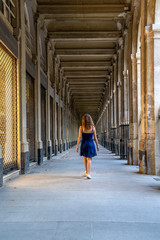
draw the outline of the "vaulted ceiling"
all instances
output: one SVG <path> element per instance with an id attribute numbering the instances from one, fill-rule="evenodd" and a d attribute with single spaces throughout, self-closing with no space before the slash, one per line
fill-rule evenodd
<path id="1" fill-rule="evenodd" d="M 70 87 L 74 103 L 79 114 L 90 113 L 95 121 L 98 115 L 98 111 L 103 99 L 103 95 L 106 85 L 107 77 L 112 69 L 112 63 L 113 55 L 117 53 L 117 44 L 119 39 L 122 35 L 124 18 L 125 12 L 130 11 L 130 0 L 44 0 L 37 0 L 39 13 L 43 15 L 47 27 L 49 38 L 51 39 L 55 49 L 55 54 L 60 58 L 61 67 L 64 71 L 64 75 Z"/>

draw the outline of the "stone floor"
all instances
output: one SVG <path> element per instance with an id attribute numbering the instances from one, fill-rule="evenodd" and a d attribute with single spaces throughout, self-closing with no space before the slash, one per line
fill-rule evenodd
<path id="1" fill-rule="evenodd" d="M 92 170 L 92 179 L 88 180 L 82 176 L 83 172 L 83 159 L 75 151 L 75 147 L 68 151 L 44 163 L 43 166 L 33 167 L 29 174 L 21 176 L 18 178 L 5 184 L 0 190 L 0 240 L 100 240 L 160 240 L 160 181 L 157 181 L 153 178 L 160 179 L 157 177 L 138 174 L 138 167 L 126 165 L 126 161 L 120 160 L 115 156 L 105 149 L 101 147 L 98 156 L 93 159 Z"/>

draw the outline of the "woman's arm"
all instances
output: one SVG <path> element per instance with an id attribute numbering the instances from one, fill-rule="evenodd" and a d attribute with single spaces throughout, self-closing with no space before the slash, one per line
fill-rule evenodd
<path id="1" fill-rule="evenodd" d="M 76 150 L 78 153 L 78 146 L 80 141 L 82 137 L 82 126 L 80 126 L 79 129 L 79 134 L 77 142 Z"/>
<path id="2" fill-rule="evenodd" d="M 94 135 L 94 139 L 96 143 L 97 149 L 97 151 L 99 151 L 99 147 L 97 138 L 96 134 L 96 130 L 94 126 L 93 131 Z"/>

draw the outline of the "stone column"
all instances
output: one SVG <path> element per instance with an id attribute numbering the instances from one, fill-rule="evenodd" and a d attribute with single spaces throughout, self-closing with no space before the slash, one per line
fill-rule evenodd
<path id="1" fill-rule="evenodd" d="M 111 136 L 110 134 L 111 140 L 111 150 L 114 154 L 115 153 L 115 149 L 114 138 L 114 69 L 113 67 L 113 72 L 110 73 L 111 79 L 111 89 L 110 94 L 111 110 Z"/>
<path id="2" fill-rule="evenodd" d="M 160 24 L 153 24 L 152 26 L 154 42 L 154 105 L 155 123 L 155 130 L 156 128 L 155 135 L 155 149 L 154 147 L 155 153 L 155 173 L 158 175 L 160 175 L 160 108 L 159 104 L 160 94 L 160 79 L 159 81 L 160 73 L 160 54 L 159 56 L 160 50 Z M 153 166 L 154 168 L 154 163 Z"/>
<path id="3" fill-rule="evenodd" d="M 36 92 L 36 100 L 35 98 L 36 106 L 36 127 L 37 145 L 38 163 L 39 165 L 43 163 L 43 144 L 41 138 L 41 90 L 40 73 L 40 42 L 39 44 L 40 29 L 42 22 L 41 18 L 39 17 L 38 16 L 36 23 L 36 61 L 36 77 L 35 82 L 36 88 L 35 86 Z"/>
<path id="4" fill-rule="evenodd" d="M 136 53 L 137 65 L 137 85 L 138 93 L 137 91 L 138 105 L 138 151 L 139 149 L 139 142 L 141 138 L 141 75 L 140 77 L 141 69 L 141 63 L 140 52 L 138 52 Z M 138 163 L 139 161 L 139 154 L 138 156 Z"/>
<path id="5" fill-rule="evenodd" d="M 69 99 L 68 106 L 69 107 L 68 112 L 68 134 L 69 144 L 69 148 L 71 148 L 71 144 L 72 132 L 72 121 L 71 123 L 72 119 L 72 115 L 71 102 L 71 97 L 70 93 L 71 95 L 71 91 L 69 88 L 69 97 L 68 95 Z"/>
<path id="6" fill-rule="evenodd" d="M 130 90 L 132 91 L 132 96 L 130 100 L 130 112 L 131 110 L 130 116 L 131 114 L 130 121 L 130 144 L 131 144 L 130 148 L 131 148 L 130 150 L 128 162 L 130 164 L 138 165 L 138 113 L 137 90 L 137 62 L 136 55 L 134 54 L 131 55 L 132 67 L 132 78 L 130 82 L 131 84 Z"/>
<path id="7" fill-rule="evenodd" d="M 62 123 L 61 119 L 62 115 L 61 117 L 62 100 L 62 86 L 63 76 L 63 72 L 64 71 L 60 70 L 60 75 L 59 82 L 58 87 L 59 85 L 58 94 L 59 98 L 58 111 L 58 123 L 59 121 L 58 130 L 58 147 L 61 154 L 62 152 L 62 135 L 61 137 L 62 130 L 61 121 Z"/>
<path id="8" fill-rule="evenodd" d="M 124 65 L 124 42 L 123 38 L 120 38 L 119 41 L 119 48 L 120 46 L 119 53 L 119 64 L 118 81 L 120 86 L 119 87 L 119 111 L 120 109 L 119 116 L 119 131 L 120 147 L 119 145 L 120 153 L 120 157 L 121 159 L 125 159 L 126 158 L 125 149 L 125 140 L 126 142 L 125 135 L 125 131 L 124 114 L 124 104 L 125 106 L 124 97 L 124 79 L 123 75 Z"/>
<path id="9" fill-rule="evenodd" d="M 108 99 L 108 145 L 110 151 L 111 149 L 111 101 L 110 97 L 111 95 L 111 78 L 112 77 L 108 76 L 108 95 L 107 93 Z"/>
<path id="10" fill-rule="evenodd" d="M 20 133 L 21 153 L 21 162 L 18 162 L 18 168 L 20 169 L 21 173 L 22 174 L 26 173 L 29 169 L 29 147 L 28 145 L 26 133 L 27 133 L 27 123 L 26 104 L 26 57 L 25 32 L 25 28 L 24 5 L 24 0 L 22 0 L 20 3 L 20 22 L 21 34 L 19 44 L 19 67 L 20 87 L 19 86 L 20 94 L 20 114 L 21 118 L 20 123 Z"/>
<path id="11" fill-rule="evenodd" d="M 155 174 L 155 117 L 154 100 L 155 102 L 154 95 L 154 42 L 153 38 L 154 34 L 152 29 L 152 25 L 150 25 L 145 27 L 145 42 L 144 49 L 145 47 L 146 58 L 143 58 L 146 64 L 145 63 L 146 70 L 146 74 L 142 76 L 142 85 L 141 89 L 142 93 L 141 95 L 144 96 L 142 100 L 143 106 L 142 104 L 141 128 L 142 138 L 140 142 L 140 172 L 143 173 L 151 174 Z M 141 50 L 144 43 L 142 41 Z M 142 51 L 141 54 L 143 54 Z"/>
<path id="12" fill-rule="evenodd" d="M 57 155 L 58 151 L 58 147 L 57 132 L 57 113 L 58 115 L 57 110 L 56 104 L 57 102 L 57 83 L 59 75 L 58 70 L 59 72 L 59 61 L 57 57 L 55 57 L 54 60 L 55 73 L 54 88 L 54 92 L 53 107 L 54 108 L 53 111 L 54 109 L 53 114 L 54 112 L 53 117 L 53 127 L 54 133 L 53 131 L 54 145 L 53 143 L 54 147 L 54 154 Z"/>
<path id="13" fill-rule="evenodd" d="M 129 75 L 128 77 L 129 70 L 128 72 L 129 62 L 128 54 L 129 48 L 129 43 L 128 29 L 125 29 L 124 34 L 124 59 L 123 84 L 123 92 L 122 96 L 123 108 L 123 113 L 121 121 L 122 121 L 122 125 L 123 133 L 122 135 L 123 143 L 122 158 L 126 159 L 128 156 L 128 148 L 129 130 Z"/>
<path id="14" fill-rule="evenodd" d="M 155 146 L 154 142 L 155 138 L 155 123 L 154 94 L 154 44 L 152 26 L 148 25 L 150 26 L 146 26 L 145 30 L 146 38 L 146 68 L 147 72 L 146 77 L 146 93 L 145 91 L 146 97 L 146 145 L 146 152 L 147 170 L 147 174 L 155 174 Z"/>
<path id="15" fill-rule="evenodd" d="M 139 172 L 142 173 L 147 173 L 146 158 L 146 148 L 145 141 L 146 121 L 146 117 L 145 106 L 146 98 L 144 90 L 145 88 L 146 70 L 146 57 L 145 38 L 145 32 L 146 18 L 145 14 L 146 8 L 146 2 L 145 0 L 141 0 L 141 139 L 139 143 Z"/>
<path id="16" fill-rule="evenodd" d="M 65 115 L 66 119 L 66 147 L 68 151 L 69 147 L 69 140 L 68 136 L 69 138 L 68 133 L 68 128 L 69 118 L 68 120 L 69 116 L 69 107 L 68 102 L 69 104 L 68 100 L 69 102 L 69 85 L 67 82 L 66 87 L 66 117 Z"/>
<path id="17" fill-rule="evenodd" d="M 123 68 L 122 70 L 123 64 L 122 66 L 123 58 L 123 40 L 121 37 L 119 40 L 119 47 L 120 47 L 118 51 L 118 74 L 117 91 L 117 102 L 116 100 L 117 106 L 117 131 L 116 136 L 117 134 L 116 145 L 116 155 L 121 155 L 122 158 L 122 152 L 120 152 L 120 148 L 121 132 L 121 124 L 122 112 L 123 102 L 122 104 L 121 99 L 122 93 L 121 95 L 122 80 Z"/>
<path id="18" fill-rule="evenodd" d="M 117 120 L 117 100 L 116 102 L 117 94 L 117 56 L 115 53 L 114 57 L 113 70 L 114 75 L 113 80 L 113 127 L 112 125 L 113 131 L 113 140 L 114 152 L 116 152 L 116 136 Z"/>
<path id="19" fill-rule="evenodd" d="M 51 87 L 50 78 L 50 54 L 52 57 L 53 52 L 52 51 L 52 46 L 50 42 L 51 41 L 48 41 L 47 46 L 47 77 L 48 81 L 47 88 L 47 141 L 48 153 L 47 155 L 48 159 L 51 159 L 52 155 L 52 143 L 50 137 L 50 85 Z"/>
<path id="20" fill-rule="evenodd" d="M 63 118 L 65 118 L 64 113 L 65 115 L 65 106 L 66 108 L 65 103 L 65 86 L 66 88 L 65 84 L 66 86 L 66 81 L 65 77 L 63 77 L 62 88 L 62 100 L 63 104 L 62 109 L 62 139 L 63 151 L 67 150 L 66 149 L 66 140 L 64 134 L 65 134 L 64 123 L 65 119 Z"/>

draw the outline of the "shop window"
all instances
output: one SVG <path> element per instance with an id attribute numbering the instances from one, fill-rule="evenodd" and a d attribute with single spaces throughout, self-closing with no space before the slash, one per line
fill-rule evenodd
<path id="1" fill-rule="evenodd" d="M 0 84 L 0 144 L 2 147 L 2 155 L 3 159 L 4 173 L 17 168 L 17 151 L 18 147 L 17 143 L 18 139 L 18 130 L 17 107 L 18 103 L 17 96 L 17 61 L 15 57 L 6 49 L 4 45 L 0 42 L 0 77 L 1 75 Z"/>

